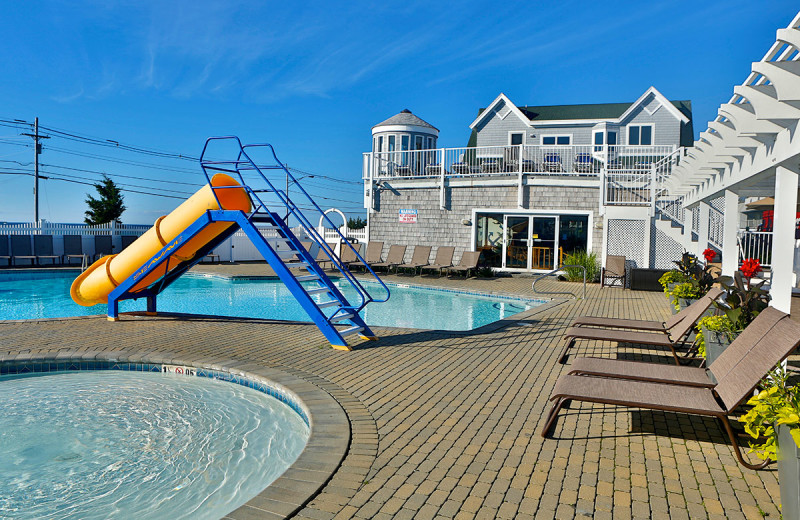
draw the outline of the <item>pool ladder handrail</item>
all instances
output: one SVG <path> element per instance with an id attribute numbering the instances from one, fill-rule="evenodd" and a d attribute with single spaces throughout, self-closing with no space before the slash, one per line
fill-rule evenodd
<path id="1" fill-rule="evenodd" d="M 532 291 L 536 294 L 540 294 L 555 295 L 559 294 L 572 296 L 578 299 L 576 295 L 570 292 L 554 291 L 537 291 L 536 287 L 536 283 L 542 279 L 562 271 L 565 268 L 580 268 L 583 272 L 583 295 L 582 299 L 586 300 L 586 285 L 587 271 L 585 266 L 579 265 L 563 265 L 546 273 L 539 275 L 532 283 Z"/>
<path id="2" fill-rule="evenodd" d="M 342 312 L 348 308 L 358 312 L 371 302 L 386 302 L 390 295 L 389 289 L 340 231 L 289 171 L 287 167 L 277 157 L 273 147 L 269 143 L 243 145 L 237 136 L 220 136 L 207 139 L 201 155 L 201 166 L 210 186 L 210 178 L 208 170 L 230 173 L 236 175 L 252 200 L 254 207 L 253 214 L 268 207 L 257 194 L 260 190 L 253 190 L 242 176 L 242 171 L 252 171 L 259 175 L 269 188 L 267 191 L 274 193 L 290 214 L 295 216 L 306 233 L 315 241 L 328 257 L 333 265 L 355 290 L 360 300 L 358 304 L 345 307 L 336 312 Z M 385 297 L 377 298 L 371 294 L 340 260 L 316 229 L 284 191 L 276 188 L 262 170 L 279 170 L 298 187 L 301 192 L 321 215 L 323 219 L 339 236 L 342 244 L 352 249 L 356 256 L 386 293 Z M 234 161 L 217 161 L 205 159 L 209 144 L 215 141 L 233 141 L 238 148 L 238 158 Z M 246 149 L 260 148 L 268 150 L 275 163 L 271 165 L 258 165 L 248 154 Z M 216 193 L 212 191 L 216 199 Z"/>

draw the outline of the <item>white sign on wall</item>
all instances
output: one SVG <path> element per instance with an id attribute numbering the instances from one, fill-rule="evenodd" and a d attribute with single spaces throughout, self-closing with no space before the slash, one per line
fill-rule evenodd
<path id="1" fill-rule="evenodd" d="M 414 209 L 399 209 L 399 223 L 417 223 L 418 210 Z"/>

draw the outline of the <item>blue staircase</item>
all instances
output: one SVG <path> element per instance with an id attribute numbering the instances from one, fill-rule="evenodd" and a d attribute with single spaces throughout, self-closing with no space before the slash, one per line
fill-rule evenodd
<path id="1" fill-rule="evenodd" d="M 278 159 L 270 144 L 242 145 L 237 136 L 208 138 L 199 161 L 210 186 L 210 177 L 219 172 L 234 176 L 242 184 L 231 189 L 245 189 L 251 200 L 253 210 L 249 213 L 233 210 L 209 210 L 128 279 L 122 282 L 109 296 L 109 318 L 117 318 L 118 300 L 147 297 L 149 313 L 156 312 L 156 296 L 222 242 L 241 228 L 273 270 L 335 349 L 351 350 L 346 338 L 355 333 L 366 339 L 377 339 L 359 313 L 370 303 L 388 301 L 389 290 L 327 216 Z M 376 297 L 346 267 L 296 203 L 272 183 L 279 178 L 296 186 L 307 211 L 318 213 L 331 229 L 336 229 L 342 248 L 349 247 L 378 283 L 372 285 L 382 293 L 380 298 Z M 308 237 L 316 243 L 339 274 L 339 284 L 349 285 L 355 292 L 357 301 L 350 302 L 301 243 L 287 224 L 292 216 Z M 235 224 L 198 251 L 192 259 L 175 259 L 169 254 L 214 222 L 230 222 Z M 218 144 L 232 145 L 235 159 L 208 159 L 209 146 Z M 144 290 L 131 291 L 139 280 L 161 268 L 165 275 Z M 271 210 L 268 203 L 285 211 L 286 218 Z M 266 159 L 257 163 L 251 156 L 260 151 Z M 264 230 L 275 236 L 263 236 Z"/>

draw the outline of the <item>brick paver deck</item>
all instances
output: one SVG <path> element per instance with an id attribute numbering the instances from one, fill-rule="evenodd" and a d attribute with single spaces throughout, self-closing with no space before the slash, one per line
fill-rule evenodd
<path id="1" fill-rule="evenodd" d="M 0 323 L 1 352 L 26 356 L 67 350 L 100 351 L 114 350 L 197 359 L 222 357 L 279 369 L 314 384 L 331 394 L 347 412 L 353 434 L 347 455 L 327 485 L 296 514 L 296 518 L 666 518 L 779 518 L 779 495 L 776 470 L 752 471 L 739 467 L 719 425 L 712 420 L 677 414 L 577 403 L 561 413 L 551 438 L 540 437 L 550 392 L 558 376 L 569 367 L 556 363 L 563 331 L 573 317 L 588 314 L 663 320 L 670 312 L 663 294 L 603 288 L 590 284 L 587 300 L 564 302 L 490 333 L 470 334 L 378 328 L 379 341 L 359 343 L 353 352 L 332 351 L 313 325 L 236 319 L 127 316 L 115 324 L 96 318 Z M 389 279 L 531 296 L 531 278 L 451 280 L 390 275 Z M 672 363 L 664 352 L 582 341 L 572 350 L 575 355 L 596 355 Z M 250 274 L 254 266 L 203 266 L 204 270 Z M 546 288 L 581 290 L 578 284 L 548 282 Z"/>

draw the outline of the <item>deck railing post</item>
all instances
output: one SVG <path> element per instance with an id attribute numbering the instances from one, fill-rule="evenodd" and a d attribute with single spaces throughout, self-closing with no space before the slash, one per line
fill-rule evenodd
<path id="1" fill-rule="evenodd" d="M 651 170 L 651 180 L 650 199 L 651 197 L 650 206 L 650 215 L 651 217 L 655 216 L 655 211 L 657 192 L 657 170 L 655 164 L 651 164 L 650 168 Z"/>
<path id="2" fill-rule="evenodd" d="M 445 172 L 444 155 L 442 150 L 437 150 L 440 154 L 440 201 L 440 209 L 446 209 L 445 190 Z"/>

